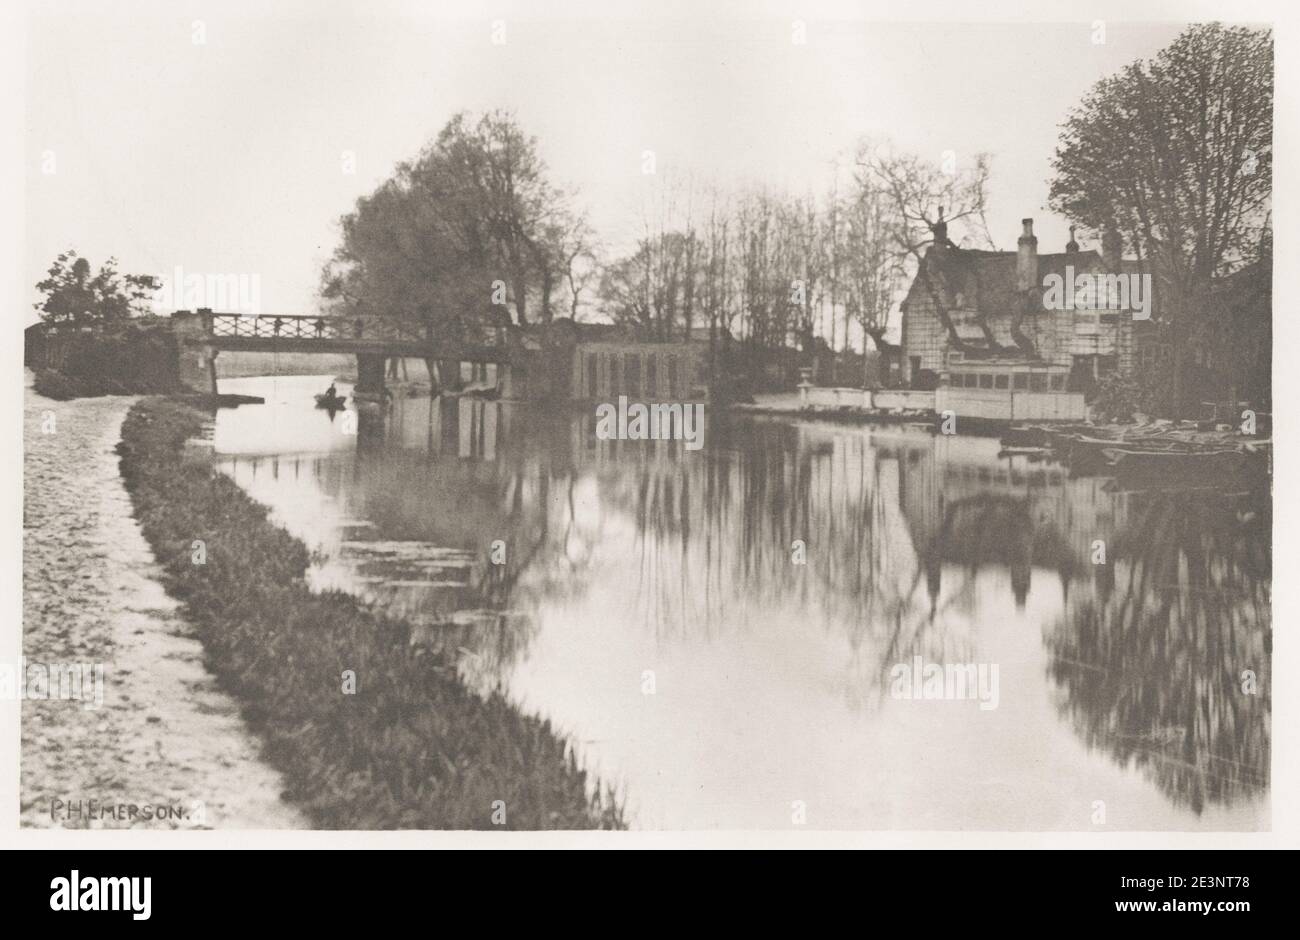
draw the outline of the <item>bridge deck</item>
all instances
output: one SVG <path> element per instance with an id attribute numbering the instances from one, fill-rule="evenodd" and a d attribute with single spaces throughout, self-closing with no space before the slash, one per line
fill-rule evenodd
<path id="1" fill-rule="evenodd" d="M 257 337 L 216 337 L 204 339 L 205 343 L 220 351 L 337 353 L 356 354 L 373 354 L 394 357 L 425 358 L 502 364 L 511 362 L 510 355 L 504 346 L 485 346 L 447 345 L 438 343 L 383 341 L 385 340 L 271 338 Z"/>
<path id="2" fill-rule="evenodd" d="M 479 342 L 449 342 L 435 334 L 432 325 L 408 319 L 392 317 L 331 317 L 292 315 L 214 314 L 205 314 L 202 342 L 218 350 L 235 351 L 373 354 L 378 355 L 480 362 L 509 363 L 511 354 L 504 340 L 494 333 Z"/>

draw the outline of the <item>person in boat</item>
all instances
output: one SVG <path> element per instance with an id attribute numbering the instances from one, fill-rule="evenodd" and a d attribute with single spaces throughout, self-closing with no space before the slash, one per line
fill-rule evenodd
<path id="1" fill-rule="evenodd" d="M 324 394 L 327 400 L 337 400 L 337 392 L 335 384 L 331 382 L 331 384 Z"/>

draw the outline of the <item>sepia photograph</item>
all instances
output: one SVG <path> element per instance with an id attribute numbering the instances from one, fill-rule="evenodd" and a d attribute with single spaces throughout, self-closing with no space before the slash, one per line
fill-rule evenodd
<path id="1" fill-rule="evenodd" d="M 25 845 L 203 847 L 224 831 L 242 846 L 291 847 L 302 830 L 450 848 L 510 831 L 528 845 L 729 844 L 966 847 L 965 835 L 1046 847 L 1295 846 L 1290 791 L 1274 771 L 1273 425 L 1275 17 L 1265 8 L 1163 3 L 1119 11 L 1076 3 L 986 11 L 840 3 L 183 2 L 51 0 L 13 12 L 12 304 L 21 441 L 12 458 L 12 636 L 0 677 L 16 746 L 14 835 Z M 85 865 L 39 898 L 57 912 L 107 902 Z"/>

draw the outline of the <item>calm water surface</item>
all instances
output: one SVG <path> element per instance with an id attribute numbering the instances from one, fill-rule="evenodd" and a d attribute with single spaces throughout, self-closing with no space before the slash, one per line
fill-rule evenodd
<path id="1" fill-rule="evenodd" d="M 412 641 L 447 649 L 471 684 L 500 690 L 571 735 L 585 764 L 623 792 L 634 825 L 645 828 L 786 828 L 801 800 L 809 827 L 881 829 L 1256 829 L 1269 825 L 1271 507 L 1267 494 L 1216 490 L 1128 491 L 1107 478 L 1073 478 L 1059 465 L 1000 457 L 997 439 L 934 436 L 925 431 L 758 419 L 715 422 L 699 452 L 666 443 L 597 441 L 592 415 L 477 401 L 400 400 L 380 425 L 312 407 L 327 377 L 223 379 L 220 390 L 266 396 L 267 404 L 220 411 L 213 434 L 217 464 L 319 554 L 312 582 L 361 594 L 413 624 Z M 921 662 L 997 664 L 997 708 L 982 709 L 978 700 L 901 699 L 891 668 Z M 1241 692 L 1246 670 L 1258 676 L 1258 695 Z M 488 561 L 496 540 L 505 544 L 505 566 Z M 795 540 L 806 544 L 806 565 L 793 563 Z M 1093 564 L 1101 540 L 1107 564 Z"/>

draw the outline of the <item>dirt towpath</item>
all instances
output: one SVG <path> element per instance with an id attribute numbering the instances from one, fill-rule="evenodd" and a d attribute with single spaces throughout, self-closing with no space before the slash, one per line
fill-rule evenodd
<path id="1" fill-rule="evenodd" d="M 114 451 L 122 421 L 134 398 L 114 397 L 57 402 L 38 396 L 29 386 L 25 394 L 24 545 L 24 606 L 23 647 L 29 687 L 41 692 L 38 677 L 50 663 L 83 666 L 82 701 L 31 697 L 22 702 L 21 821 L 24 827 L 122 828 L 307 828 L 307 819 L 281 799 L 282 778 L 259 758 L 259 742 L 240 718 L 235 701 L 221 691 L 203 664 L 201 643 L 159 581 L 156 562 L 136 523 Z M 102 704 L 92 708 L 95 664 L 102 664 Z"/>

